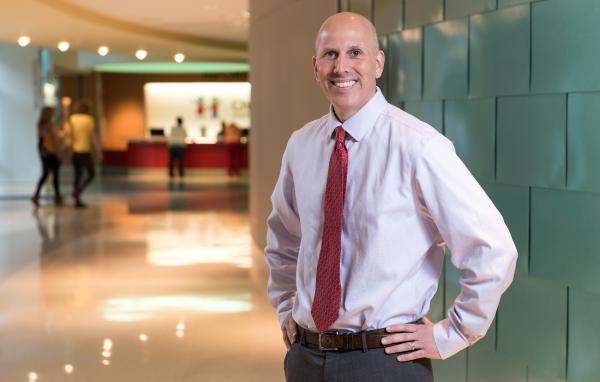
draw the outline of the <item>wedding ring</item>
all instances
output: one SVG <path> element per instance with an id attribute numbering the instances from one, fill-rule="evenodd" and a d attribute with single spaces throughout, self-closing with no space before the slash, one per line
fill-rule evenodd
<path id="1" fill-rule="evenodd" d="M 410 347 L 411 345 L 410 350 L 413 351 L 414 351 L 416 347 L 416 343 L 413 341 L 412 343 L 411 341 Z"/>

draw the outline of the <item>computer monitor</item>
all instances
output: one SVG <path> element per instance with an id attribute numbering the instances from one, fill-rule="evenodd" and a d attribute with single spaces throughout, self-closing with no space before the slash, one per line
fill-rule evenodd
<path id="1" fill-rule="evenodd" d="M 165 135 L 165 133 L 164 128 L 150 128 L 150 136 L 153 137 L 164 137 Z"/>

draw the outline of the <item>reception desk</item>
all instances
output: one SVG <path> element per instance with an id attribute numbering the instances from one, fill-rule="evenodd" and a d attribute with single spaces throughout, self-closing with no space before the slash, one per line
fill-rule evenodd
<path id="1" fill-rule="evenodd" d="M 152 168 L 165 168 L 168 166 L 169 154 L 168 148 L 165 142 L 147 141 L 133 141 L 129 143 L 126 151 L 113 151 L 107 150 L 103 151 L 103 165 L 111 167 Z M 222 143 L 206 144 L 201 144 L 195 143 L 186 145 L 185 164 L 186 168 L 225 169 L 229 166 L 229 152 L 227 144 Z M 241 168 L 244 169 L 248 167 L 248 144 L 240 144 Z"/>

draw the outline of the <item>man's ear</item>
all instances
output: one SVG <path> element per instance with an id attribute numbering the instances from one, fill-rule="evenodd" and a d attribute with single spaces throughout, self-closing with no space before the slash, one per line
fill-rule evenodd
<path id="1" fill-rule="evenodd" d="M 316 81 L 319 82 L 318 73 L 317 63 L 317 59 L 315 55 L 314 57 L 313 55 L 312 60 L 313 71 Z"/>
<path id="2" fill-rule="evenodd" d="M 376 56 L 376 79 L 379 79 L 382 75 L 385 63 L 385 55 L 383 51 L 379 50 Z"/>

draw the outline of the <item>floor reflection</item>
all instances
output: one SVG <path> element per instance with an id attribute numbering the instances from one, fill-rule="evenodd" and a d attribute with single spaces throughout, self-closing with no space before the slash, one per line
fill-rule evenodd
<path id="1" fill-rule="evenodd" d="M 153 178 L 124 180 L 120 178 L 105 180 L 89 198 L 90 208 L 84 210 L 48 205 L 33 211 L 28 201 L 0 200 L 0 375 L 0 381 L 279 381 L 283 379 L 281 363 L 284 352 L 274 311 L 265 303 L 264 288 L 255 293 L 250 278 L 251 262 L 246 185 L 225 180 L 205 182 L 192 181 L 171 191 L 164 180 Z"/>

